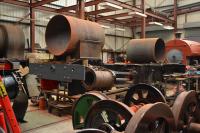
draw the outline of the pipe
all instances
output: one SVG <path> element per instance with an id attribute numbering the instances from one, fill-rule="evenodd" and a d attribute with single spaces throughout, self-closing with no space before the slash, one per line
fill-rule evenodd
<path id="1" fill-rule="evenodd" d="M 50 53 L 54 55 L 59 56 L 65 54 L 73 54 L 76 48 L 78 48 L 78 44 L 82 41 L 88 41 L 93 44 L 94 42 L 95 44 L 93 45 L 101 45 L 103 48 L 105 36 L 103 29 L 99 24 L 92 22 L 68 16 L 60 15 L 55 15 L 49 22 L 46 29 L 45 38 L 47 47 Z"/>
<path id="2" fill-rule="evenodd" d="M 25 38 L 23 31 L 18 26 L 9 24 L 1 24 L 0 27 L 0 58 L 20 59 L 22 59 L 24 58 Z"/>
<path id="3" fill-rule="evenodd" d="M 108 90 L 112 88 L 114 84 L 115 78 L 112 72 L 108 71 L 100 70 L 95 70 L 91 68 L 87 67 L 86 70 L 85 80 L 83 84 L 87 91 L 88 90 Z"/>
<path id="4" fill-rule="evenodd" d="M 163 40 L 159 38 L 148 38 L 146 39 L 134 39 L 130 40 L 126 50 L 127 55 L 127 59 L 132 62 L 137 63 L 146 63 L 155 62 L 155 63 L 159 62 L 163 60 L 165 55 L 165 44 Z"/>
<path id="5" fill-rule="evenodd" d="M 113 86 L 119 84 L 123 84 L 129 81 L 131 81 L 132 77 L 132 74 L 129 72 L 121 72 L 109 70 L 104 68 L 86 67 L 85 82 L 84 80 L 83 85 L 86 89 L 87 90 L 100 90 L 102 91 L 111 89 Z"/>

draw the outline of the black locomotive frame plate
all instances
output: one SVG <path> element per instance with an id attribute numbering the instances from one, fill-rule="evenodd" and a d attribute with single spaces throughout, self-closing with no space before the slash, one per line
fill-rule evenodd
<path id="1" fill-rule="evenodd" d="M 54 80 L 66 82 L 71 82 L 73 80 L 85 80 L 85 67 L 83 65 L 75 64 L 63 64 L 47 63 L 41 64 L 43 63 L 31 63 L 29 64 L 30 74 L 33 74 L 38 76 L 38 77 L 43 79 Z"/>

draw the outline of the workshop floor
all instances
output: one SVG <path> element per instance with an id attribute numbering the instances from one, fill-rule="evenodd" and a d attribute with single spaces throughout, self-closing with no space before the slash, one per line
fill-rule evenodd
<path id="1" fill-rule="evenodd" d="M 40 108 L 29 105 L 29 107 L 25 117 L 25 119 L 27 122 L 28 123 L 24 123 L 20 124 L 21 129 L 23 133 L 69 133 L 73 132 L 71 117 L 71 115 L 63 116 L 62 117 L 56 116 L 52 114 L 48 113 L 48 111 L 46 110 L 40 110 L 38 109 Z"/>
<path id="2" fill-rule="evenodd" d="M 30 101 L 29 106 L 24 120 L 28 122 L 26 123 L 24 123 L 20 124 L 20 125 L 22 132 L 23 133 L 74 133 L 74 131 L 72 125 L 72 116 L 70 115 L 63 116 L 61 117 L 48 113 L 48 111 L 46 110 L 39 110 L 39 107 L 37 106 L 32 106 L 32 104 Z M 113 99 L 115 99 L 115 95 L 110 95 L 109 97 Z"/>

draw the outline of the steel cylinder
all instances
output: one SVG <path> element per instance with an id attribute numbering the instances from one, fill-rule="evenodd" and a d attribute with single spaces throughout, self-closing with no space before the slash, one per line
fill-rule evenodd
<path id="1" fill-rule="evenodd" d="M 163 40 L 159 38 L 148 38 L 144 39 L 134 39 L 130 40 L 126 51 L 127 55 L 127 59 L 132 62 L 135 63 L 146 63 L 155 62 L 155 63 L 163 60 L 165 55 L 165 44 Z"/>
<path id="2" fill-rule="evenodd" d="M 75 50 L 80 42 L 85 41 L 95 42 L 95 45 L 102 45 L 103 48 L 104 43 L 105 35 L 103 30 L 101 26 L 98 24 L 94 22 L 84 20 L 68 16 L 60 15 L 55 15 L 49 22 L 46 29 L 45 38 L 47 47 L 50 53 L 54 54 L 52 55 L 60 56 L 64 54 L 72 54 Z M 92 51 L 87 51 L 90 52 Z"/>
<path id="3" fill-rule="evenodd" d="M 8 24 L 1 24 L 0 27 L 0 58 L 7 58 L 16 59 L 20 59 L 24 58 L 25 38 L 24 34 L 21 28 L 19 28 L 19 26 Z"/>
<path id="4" fill-rule="evenodd" d="M 179 63 L 186 64 L 184 65 L 190 64 L 190 65 L 196 62 L 191 61 L 193 60 L 188 60 L 188 58 L 192 57 L 192 58 L 196 57 L 194 58 L 199 58 L 200 56 L 200 43 L 198 42 L 193 41 L 184 39 L 173 39 L 175 40 L 171 40 L 166 43 L 166 60 L 170 63 Z"/>
<path id="5" fill-rule="evenodd" d="M 88 90 L 108 90 L 112 88 L 114 84 L 114 80 L 115 80 L 112 72 L 104 70 L 95 70 L 91 68 L 87 68 L 86 71 L 85 80 L 83 84 L 87 91 Z"/>

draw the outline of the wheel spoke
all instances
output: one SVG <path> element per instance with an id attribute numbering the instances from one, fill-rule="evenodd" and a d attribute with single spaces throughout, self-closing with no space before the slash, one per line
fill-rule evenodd
<path id="1" fill-rule="evenodd" d="M 129 88 L 126 95 L 125 94 L 125 98 L 124 103 L 129 106 L 131 106 L 133 104 L 145 103 L 145 104 L 157 102 L 162 102 L 166 103 L 166 101 L 164 95 L 156 88 L 152 86 L 145 84 L 139 84 L 135 85 Z"/>

